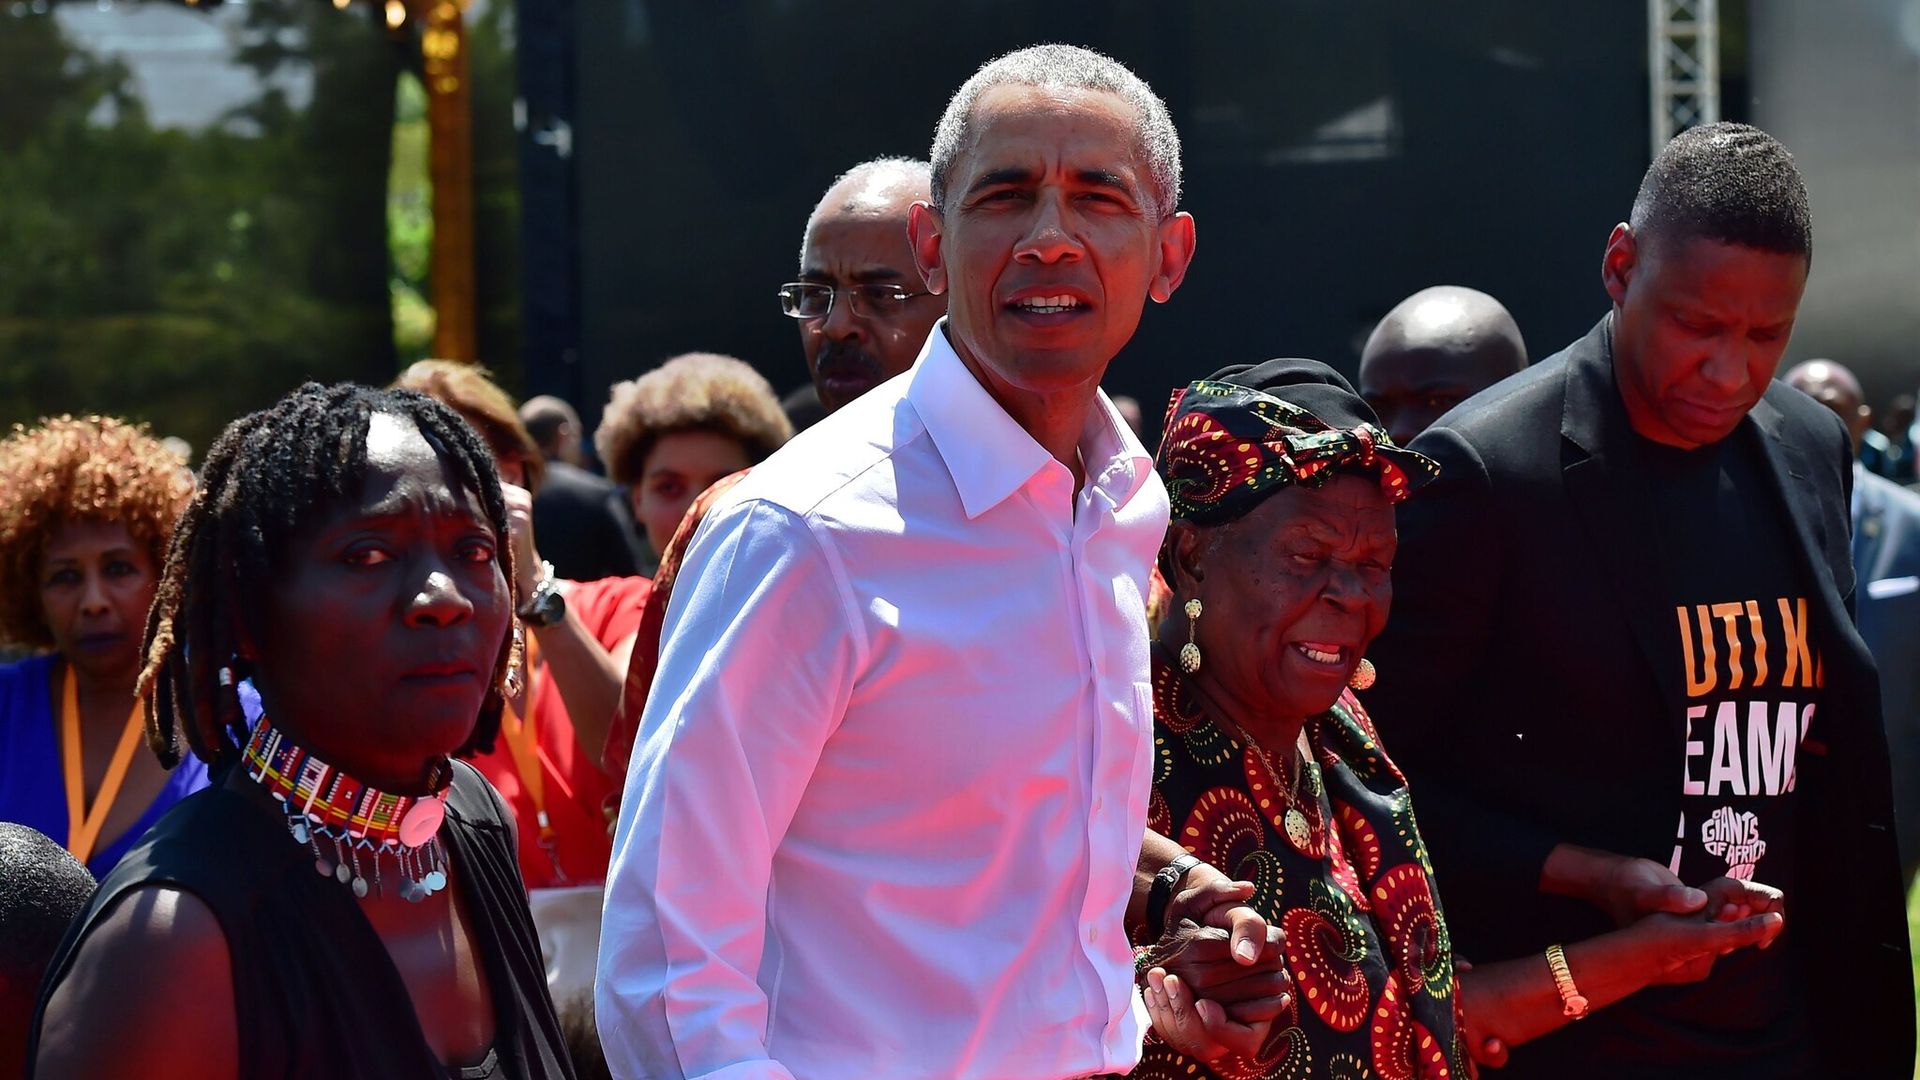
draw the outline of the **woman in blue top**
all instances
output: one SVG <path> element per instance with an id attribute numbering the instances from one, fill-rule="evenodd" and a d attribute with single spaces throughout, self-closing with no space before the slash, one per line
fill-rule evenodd
<path id="1" fill-rule="evenodd" d="M 100 878 L 164 812 L 186 795 L 208 785 L 205 765 L 194 758 L 167 770 L 144 748 L 136 694 L 146 620 L 174 522 L 192 494 L 193 480 L 184 463 L 141 428 L 115 419 L 59 417 L 0 440 L 0 644 L 47 652 L 0 669 L 0 820 L 24 823 L 64 844 Z"/>

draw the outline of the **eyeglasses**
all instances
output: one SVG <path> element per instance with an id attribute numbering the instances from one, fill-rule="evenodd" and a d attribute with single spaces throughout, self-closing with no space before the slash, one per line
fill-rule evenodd
<path id="1" fill-rule="evenodd" d="M 837 293 L 847 293 L 853 316 L 875 320 L 888 320 L 898 317 L 905 309 L 910 300 L 931 294 L 927 291 L 911 291 L 898 283 L 866 283 L 837 287 L 817 282 L 789 282 L 778 289 L 783 314 L 796 319 L 817 319 L 826 317 L 832 309 Z"/>

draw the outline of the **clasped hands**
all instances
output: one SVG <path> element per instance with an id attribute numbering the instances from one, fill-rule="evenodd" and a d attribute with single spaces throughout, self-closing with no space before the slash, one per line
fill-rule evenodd
<path id="1" fill-rule="evenodd" d="M 1599 1007 L 1651 985 L 1692 983 L 1706 978 L 1719 958 L 1746 947 L 1768 948 L 1784 928 L 1785 894 L 1765 884 L 1722 876 L 1691 888 L 1666 867 L 1650 860 L 1582 849 L 1572 853 L 1583 872 L 1553 891 L 1588 901 L 1611 917 L 1619 929 L 1569 946 L 1569 958 L 1579 951 L 1573 974 L 1583 993 Z M 1531 999 L 1529 988 L 1547 985 L 1544 964 L 1535 959 L 1494 964 L 1481 971 L 1455 956 L 1466 1020 L 1466 1044 L 1476 1065 L 1497 1067 L 1505 1064 L 1510 1047 L 1548 1029 L 1517 1003 Z"/>
<path id="2" fill-rule="evenodd" d="M 1721 877 L 1691 888 L 1665 866 L 1644 858 L 1626 858 L 1617 863 L 1594 900 L 1621 928 L 1634 930 L 1644 946 L 1642 957 L 1660 973 L 1657 983 L 1687 983 L 1705 979 L 1718 958 L 1750 945 L 1766 950 L 1784 929 L 1785 899 L 1781 890 L 1758 882 Z"/>
<path id="3" fill-rule="evenodd" d="M 1188 872 L 1185 888 L 1168 903 L 1165 933 L 1148 951 L 1142 993 L 1156 1033 L 1162 1040 L 1188 1056 L 1210 1063 L 1230 1054 L 1258 1061 L 1269 1045 L 1275 1021 L 1292 1009 L 1292 983 L 1285 964 L 1282 931 L 1246 904 L 1255 889 L 1251 883 L 1234 881 L 1204 862 Z"/>

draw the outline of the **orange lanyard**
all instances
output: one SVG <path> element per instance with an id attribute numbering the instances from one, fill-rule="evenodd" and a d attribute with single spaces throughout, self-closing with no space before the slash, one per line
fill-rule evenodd
<path id="1" fill-rule="evenodd" d="M 102 828 L 114 804 L 131 762 L 142 729 L 143 713 L 140 702 L 136 700 L 118 744 L 98 787 L 91 809 L 85 806 L 79 714 L 76 677 L 70 663 L 64 674 L 62 705 L 62 734 L 63 766 L 69 817 L 68 850 L 84 864 L 90 859 Z"/>
<path id="2" fill-rule="evenodd" d="M 525 646 L 527 718 L 523 719 L 510 703 L 504 709 L 501 719 L 501 734 L 505 739 L 521 782 L 535 810 L 539 844 L 547 853 L 554 866 L 557 879 L 564 882 L 566 878 L 559 865 L 556 836 L 546 809 L 544 770 L 538 746 L 538 732 L 533 708 L 534 674 L 539 661 L 538 642 L 529 633 Z"/>

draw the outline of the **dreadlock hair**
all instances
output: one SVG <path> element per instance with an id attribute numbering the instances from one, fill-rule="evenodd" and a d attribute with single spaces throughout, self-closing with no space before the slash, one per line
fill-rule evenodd
<path id="1" fill-rule="evenodd" d="M 148 621 L 139 694 L 149 702 L 145 732 L 150 748 L 168 768 L 179 762 L 181 736 L 193 754 L 214 768 L 236 760 L 248 736 L 237 683 L 253 673 L 238 654 L 240 627 L 256 633 L 265 618 L 259 598 L 266 582 L 285 560 L 289 539 L 333 505 L 358 494 L 367 470 L 366 438 L 373 413 L 408 419 L 480 502 L 495 534 L 507 582 L 515 581 L 506 508 L 489 446 L 455 411 L 422 393 L 341 383 L 330 386 L 309 382 L 272 406 L 232 422 L 209 449 L 199 490 L 176 526 Z M 510 629 L 471 737 L 455 754 L 463 756 L 492 749 L 505 703 L 499 688 L 515 656 Z"/>

